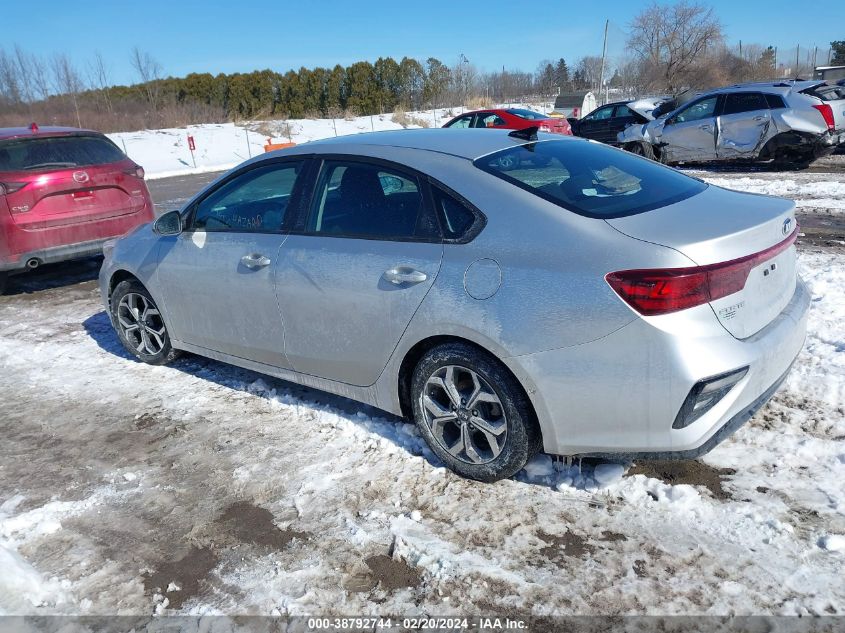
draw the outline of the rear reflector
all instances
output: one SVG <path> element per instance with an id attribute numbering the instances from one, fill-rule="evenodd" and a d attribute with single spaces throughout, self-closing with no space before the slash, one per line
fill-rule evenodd
<path id="1" fill-rule="evenodd" d="M 828 104 L 822 104 L 820 105 L 813 105 L 813 108 L 817 109 L 821 114 L 827 126 L 829 131 L 835 131 L 835 122 L 832 107 Z"/>
<path id="2" fill-rule="evenodd" d="M 672 313 L 707 303 L 741 291 L 744 287 L 751 270 L 760 264 L 776 256 L 791 246 L 797 238 L 798 230 L 797 226 L 787 239 L 761 252 L 726 262 L 703 266 L 683 268 L 626 270 L 606 274 L 606 281 L 621 298 L 640 314 L 650 316 Z"/>
<path id="3" fill-rule="evenodd" d="M 694 385 L 676 417 L 672 429 L 682 429 L 693 423 L 716 405 L 747 373 L 748 367 L 743 368 L 704 380 L 700 381 Z"/>

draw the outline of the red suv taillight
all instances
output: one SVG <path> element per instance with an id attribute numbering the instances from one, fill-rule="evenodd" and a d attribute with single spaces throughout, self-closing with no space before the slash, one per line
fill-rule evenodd
<path id="1" fill-rule="evenodd" d="M 145 172 L 143 168 L 139 166 L 135 166 L 135 167 L 127 170 L 123 173 L 136 177 L 143 180 L 145 176 Z"/>
<path id="2" fill-rule="evenodd" d="M 13 193 L 19 190 L 24 187 L 27 183 L 0 183 L 0 195 L 4 195 Z"/>
<path id="3" fill-rule="evenodd" d="M 820 105 L 813 105 L 813 108 L 817 109 L 821 114 L 824 120 L 827 125 L 829 131 L 834 131 L 835 127 L 835 122 L 832 107 L 828 104 L 822 104 Z"/>
<path id="4" fill-rule="evenodd" d="M 662 315 L 697 306 L 725 297 L 742 290 L 752 269 L 782 252 L 792 245 L 798 237 L 797 227 L 786 240 L 770 248 L 755 254 L 726 262 L 703 266 L 685 268 L 626 270 L 606 274 L 606 281 L 621 298 L 640 314 L 647 316 Z"/>

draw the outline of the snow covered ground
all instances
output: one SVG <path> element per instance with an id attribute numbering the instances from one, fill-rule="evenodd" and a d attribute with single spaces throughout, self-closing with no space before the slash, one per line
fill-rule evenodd
<path id="1" fill-rule="evenodd" d="M 378 115 L 331 119 L 298 119 L 250 122 L 243 125 L 231 123 L 192 125 L 188 127 L 108 134 L 108 136 L 134 160 L 144 168 L 148 179 L 152 179 L 230 169 L 252 156 L 263 153 L 269 136 L 277 143 L 293 141 L 298 144 L 314 140 L 365 132 L 402 129 L 402 125 L 393 121 L 393 112 Z M 407 113 L 409 127 L 439 127 L 453 117 L 465 111 L 461 106 Z M 506 104 L 510 107 L 526 107 L 539 111 L 550 111 L 551 105 Z M 192 158 L 188 143 L 188 135 L 194 138 L 196 149 Z"/>
<path id="2" fill-rule="evenodd" d="M 828 251 L 806 250 L 800 253 L 801 270 L 814 292 L 807 343 L 789 379 L 773 401 L 733 437 L 699 462 L 643 464 L 622 468 L 608 463 L 566 468 L 541 455 L 514 479 L 490 485 L 462 480 L 441 467 L 412 426 L 361 405 L 197 357 L 186 357 L 170 367 L 151 367 L 132 361 L 122 350 L 99 303 L 90 262 L 68 267 L 64 279 L 33 277 L 23 293 L 0 297 L 0 391 L 2 398 L 0 465 L 0 612 L 49 614 L 256 613 L 308 614 L 367 613 L 431 614 L 505 612 L 511 615 L 625 613 L 845 614 L 845 330 L 845 257 Z"/>

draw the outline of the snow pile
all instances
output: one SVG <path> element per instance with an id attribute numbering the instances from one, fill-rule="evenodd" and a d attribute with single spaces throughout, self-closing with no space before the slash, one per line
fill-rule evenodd
<path id="1" fill-rule="evenodd" d="M 827 173 L 815 174 L 817 173 L 802 174 L 802 180 L 784 178 L 780 175 L 767 178 L 735 177 L 714 176 L 707 172 L 695 170 L 696 175 L 711 184 L 729 189 L 745 192 L 790 198 L 796 201 L 796 206 L 803 210 L 821 210 L 831 214 L 845 214 L 845 181 L 833 174 Z"/>

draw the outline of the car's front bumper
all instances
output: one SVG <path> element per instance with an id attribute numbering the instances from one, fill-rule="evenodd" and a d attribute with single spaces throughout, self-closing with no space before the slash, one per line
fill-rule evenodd
<path id="1" fill-rule="evenodd" d="M 671 333 L 641 318 L 605 337 L 587 344 L 505 359 L 511 370 L 527 384 L 543 433 L 545 451 L 552 454 L 666 458 L 670 457 L 693 458 L 710 450 L 752 416 L 774 393 L 803 346 L 810 295 L 800 279 L 790 303 L 773 322 L 748 339 L 739 340 L 729 334 L 713 319 L 717 327 Z M 672 429 L 673 422 L 694 384 L 701 380 L 743 367 L 750 368 L 741 381 L 708 412 L 684 429 Z"/>

